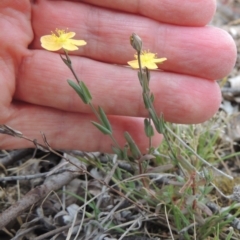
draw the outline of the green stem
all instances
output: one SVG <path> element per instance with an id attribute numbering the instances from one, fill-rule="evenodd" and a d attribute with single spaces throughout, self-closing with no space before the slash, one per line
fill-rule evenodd
<path id="1" fill-rule="evenodd" d="M 69 63 L 69 65 L 68 66 L 75 78 L 79 85 L 80 81 L 81 82 L 77 75 L 72 67 L 71 61 L 69 57 L 68 52 L 65 50 L 64 49 L 65 55 Z M 99 121 L 100 123 L 101 121 L 101 120 L 100 116 L 98 112 L 95 108 L 91 102 L 90 101 L 89 105 L 91 109 Z M 113 136 L 114 135 L 110 135 L 110 137 L 117 148 L 118 147 L 120 150 L 120 147 L 116 140 Z"/>
<path id="2" fill-rule="evenodd" d="M 148 150 L 149 154 L 150 154 L 152 143 L 152 137 L 150 135 L 149 140 L 149 152 Z M 151 126 L 151 119 L 149 115 L 149 123 Z"/>
<path id="3" fill-rule="evenodd" d="M 140 72 L 142 83 L 143 81 L 143 76 L 142 67 L 141 60 L 140 55 L 141 57 L 141 53 L 139 50 L 137 53 L 138 57 L 138 61 Z M 152 137 L 149 137 L 149 152 L 150 154 L 152 143 Z M 149 114 L 149 121 L 151 124 L 151 119 Z M 143 90 L 144 92 L 144 89 Z M 151 105 L 152 107 L 152 104 Z"/>
<path id="4" fill-rule="evenodd" d="M 100 116 L 98 112 L 95 108 L 91 102 L 90 101 L 89 105 L 91 109 L 99 121 L 100 123 L 101 121 L 101 120 Z"/>
<path id="5" fill-rule="evenodd" d="M 137 53 L 138 57 L 139 71 L 140 69 L 141 81 L 142 79 L 143 74 L 142 71 L 141 58 L 140 59 L 141 53 L 139 50 Z"/>
<path id="6" fill-rule="evenodd" d="M 120 146 L 116 140 L 111 133 L 110 137 L 117 148 L 121 149 Z"/>
<path id="7" fill-rule="evenodd" d="M 70 70 L 71 70 L 71 71 L 75 78 L 79 85 L 80 81 L 73 68 L 72 69 L 72 65 L 67 51 L 65 50 L 64 50 L 66 58 L 69 60 L 70 64 L 68 65 Z"/>

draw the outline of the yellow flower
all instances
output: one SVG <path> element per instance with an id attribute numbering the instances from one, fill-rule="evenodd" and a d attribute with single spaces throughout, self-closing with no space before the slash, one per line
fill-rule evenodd
<path id="1" fill-rule="evenodd" d="M 41 42 L 41 46 L 47 50 L 52 51 L 56 51 L 62 49 L 60 48 L 71 51 L 78 50 L 78 47 L 76 46 L 82 46 L 88 44 L 83 40 L 79 40 L 71 39 L 75 36 L 75 32 L 67 32 L 64 30 L 55 29 L 56 33 L 52 33 L 52 35 L 48 35 L 42 36 L 40 40 Z"/>
<path id="2" fill-rule="evenodd" d="M 166 60 L 168 59 L 166 58 L 156 58 L 156 54 L 149 52 L 143 51 L 140 56 L 142 69 L 144 67 L 145 67 L 149 69 L 156 69 L 159 67 L 155 64 L 157 63 L 161 63 Z M 138 57 L 136 53 L 134 56 L 137 59 L 135 60 L 129 61 L 128 63 L 132 68 L 137 69 L 139 68 L 138 59 Z"/>

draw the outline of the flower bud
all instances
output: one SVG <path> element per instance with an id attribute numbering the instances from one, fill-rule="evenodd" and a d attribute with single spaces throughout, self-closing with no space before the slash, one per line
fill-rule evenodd
<path id="1" fill-rule="evenodd" d="M 142 41 L 141 39 L 137 34 L 133 33 L 130 37 L 130 43 L 135 50 L 139 53 L 141 53 L 142 47 Z"/>

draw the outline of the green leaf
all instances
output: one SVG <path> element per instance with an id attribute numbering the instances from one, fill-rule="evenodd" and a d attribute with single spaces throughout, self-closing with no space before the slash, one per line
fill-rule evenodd
<path id="1" fill-rule="evenodd" d="M 140 82 L 140 83 L 142 87 L 143 79 L 142 81 L 142 76 L 140 71 L 138 71 L 138 78 Z"/>
<path id="2" fill-rule="evenodd" d="M 150 91 L 149 86 L 149 82 L 148 77 L 146 72 L 143 72 L 143 77 L 142 81 L 143 85 L 142 83 L 143 92 L 145 93 L 148 93 Z"/>
<path id="3" fill-rule="evenodd" d="M 124 136 L 129 146 L 130 150 L 132 154 L 135 159 L 139 159 L 142 155 L 139 149 L 134 141 L 128 132 L 126 132 L 125 131 Z"/>
<path id="4" fill-rule="evenodd" d="M 68 84 L 72 87 L 82 100 L 86 105 L 87 103 L 84 96 L 83 92 L 79 85 L 71 80 L 67 80 Z"/>
<path id="5" fill-rule="evenodd" d="M 152 137 L 154 135 L 154 131 L 152 126 L 149 120 L 150 119 L 144 119 L 144 127 L 145 133 L 147 137 Z"/>
<path id="6" fill-rule="evenodd" d="M 160 133 L 163 133 L 164 132 L 166 128 L 165 127 L 165 123 L 163 115 L 163 113 L 161 113 L 159 117 L 159 121 Z"/>
<path id="7" fill-rule="evenodd" d="M 128 144 L 125 144 L 123 150 L 122 149 L 123 153 L 123 159 L 125 160 L 129 160 L 128 153 L 129 148 Z"/>
<path id="8" fill-rule="evenodd" d="M 112 128 L 110 123 L 103 109 L 99 106 L 98 108 L 100 116 L 101 123 L 102 123 L 105 128 L 107 128 L 112 134 Z"/>
<path id="9" fill-rule="evenodd" d="M 144 93 L 144 91 L 142 95 L 143 95 L 144 104 L 146 109 L 152 108 L 151 107 L 152 105 L 151 104 L 150 97 L 149 99 L 148 93 Z"/>
<path id="10" fill-rule="evenodd" d="M 149 112 L 150 116 L 153 121 L 155 127 L 158 133 L 162 133 L 162 124 L 155 112 L 152 108 L 147 109 L 149 110 Z"/>
<path id="11" fill-rule="evenodd" d="M 149 84 L 150 81 L 150 72 L 148 68 L 145 68 L 145 71 L 146 77 L 148 81 Z"/>
<path id="12" fill-rule="evenodd" d="M 121 149 L 112 145 L 111 147 L 114 153 L 117 154 L 118 158 L 119 159 L 123 159 L 123 153 Z"/>
<path id="13" fill-rule="evenodd" d="M 151 119 L 152 119 L 155 126 L 155 128 L 157 124 L 158 125 L 159 124 L 157 115 L 156 115 L 155 111 L 151 108 L 147 109 L 149 110 L 149 112 Z"/>
<path id="14" fill-rule="evenodd" d="M 99 129 L 103 134 L 107 135 L 111 135 L 112 133 L 106 128 L 100 124 L 96 122 L 92 121 L 91 121 L 93 125 Z"/>
<path id="15" fill-rule="evenodd" d="M 153 104 L 154 101 L 154 96 L 152 92 L 150 95 L 150 99 Z"/>
<path id="16" fill-rule="evenodd" d="M 92 97 L 89 90 L 88 89 L 84 82 L 80 81 L 79 85 L 82 90 L 83 95 L 84 95 L 85 100 L 86 98 L 87 105 L 90 101 L 91 103 Z"/>

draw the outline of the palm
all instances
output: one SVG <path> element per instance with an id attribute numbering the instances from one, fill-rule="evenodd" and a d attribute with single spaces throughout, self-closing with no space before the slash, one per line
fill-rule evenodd
<path id="1" fill-rule="evenodd" d="M 159 7 L 159 0 L 151 1 L 151 5 L 146 6 L 137 6 L 144 16 L 130 13 L 135 11 L 134 0 L 131 6 L 122 5 L 121 1 L 117 1 L 114 6 L 110 6 L 112 1 L 101 1 L 106 9 L 78 2 L 40 0 L 31 6 L 28 0 L 22 1 L 18 4 L 12 0 L 0 2 L 0 12 L 6 16 L 0 20 L 2 31 L 7 34 L 1 36 L 1 46 L 0 85 L 0 109 L 1 113 L 0 121 L 22 132 L 32 138 L 38 138 L 41 142 L 40 131 L 45 133 L 51 146 L 57 148 L 79 148 L 85 150 L 109 150 L 111 142 L 95 129 L 90 123 L 93 117 L 88 106 L 82 104 L 78 97 L 68 85 L 66 80 L 73 77 L 60 58 L 58 53 L 48 52 L 40 48 L 39 37 L 48 34 L 56 28 L 68 29 L 77 33 L 77 38 L 86 40 L 88 44 L 80 49 L 71 57 L 76 71 L 89 88 L 93 96 L 94 103 L 103 107 L 106 112 L 111 115 L 110 119 L 113 126 L 116 138 L 123 144 L 122 133 L 126 130 L 132 134 L 142 149 L 146 147 L 143 138 L 142 119 L 133 117 L 145 117 L 146 113 L 141 100 L 141 90 L 138 83 L 136 71 L 120 66 L 133 59 L 134 52 L 129 44 L 129 37 L 133 31 L 141 36 L 144 42 L 144 48 L 158 53 L 158 57 L 167 57 L 168 61 L 160 66 L 166 72 L 152 72 L 151 85 L 156 98 L 156 109 L 163 112 L 166 120 L 183 123 L 194 123 L 201 122 L 211 117 L 218 107 L 220 100 L 220 94 L 217 85 L 213 80 L 223 77 L 230 71 L 235 61 L 235 47 L 228 35 L 217 29 L 206 27 L 194 27 L 207 24 L 213 12 L 213 1 L 203 1 L 198 14 L 201 15 L 201 10 L 205 13 L 204 17 L 199 18 L 193 13 L 194 7 L 189 4 L 180 11 L 176 8 L 179 1 L 175 1 L 175 10 L 169 5 Z M 26 141 L 0 135 L 1 148 L 15 148 L 29 146 Z M 176 26 L 171 24 L 193 25 L 193 27 Z M 121 12 L 112 11 L 108 7 L 120 9 Z M 99 1 L 90 0 L 93 5 Z M 157 136 L 154 143 L 159 142 Z M 171 17 L 166 15 L 172 12 Z M 32 19 L 30 17 L 32 7 Z M 17 10 L 11 12 L 13 8 Z M 206 9 L 210 9 L 208 14 Z M 35 35 L 33 40 L 33 31 Z"/>

